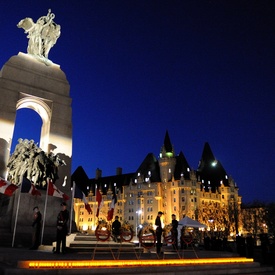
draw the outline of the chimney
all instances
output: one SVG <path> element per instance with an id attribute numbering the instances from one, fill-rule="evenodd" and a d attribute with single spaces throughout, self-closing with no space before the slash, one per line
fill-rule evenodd
<path id="1" fill-rule="evenodd" d="M 102 169 L 101 171 L 98 167 L 96 170 L 95 180 L 96 179 L 98 179 L 102 177 Z"/>
<path id="2" fill-rule="evenodd" d="M 122 175 L 122 168 L 121 167 L 117 167 L 116 170 L 116 175 Z"/>

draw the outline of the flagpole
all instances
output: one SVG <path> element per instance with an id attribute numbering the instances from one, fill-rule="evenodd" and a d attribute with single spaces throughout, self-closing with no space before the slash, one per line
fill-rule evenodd
<path id="1" fill-rule="evenodd" d="M 43 243 L 44 227 L 45 227 L 46 213 L 47 204 L 48 196 L 49 182 L 49 178 L 47 178 L 47 188 L 45 202 L 43 217 L 42 231 L 41 236 L 41 246 Z"/>
<path id="2" fill-rule="evenodd" d="M 17 224 L 18 217 L 19 207 L 21 195 L 22 183 L 21 183 L 19 196 L 18 199 L 17 207 L 16 212 L 15 222 L 13 234 L 12 245 L 13 248 L 14 246 L 15 236 L 16 232 Z"/>
<path id="3" fill-rule="evenodd" d="M 72 196 L 71 206 L 70 217 L 70 227 L 69 232 L 71 235 L 72 225 L 73 211 L 74 196 L 75 194 L 75 181 L 73 181 L 73 185 Z"/>

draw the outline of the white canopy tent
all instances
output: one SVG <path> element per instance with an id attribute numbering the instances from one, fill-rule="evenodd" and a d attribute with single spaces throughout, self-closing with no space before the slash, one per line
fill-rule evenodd
<path id="1" fill-rule="evenodd" d="M 183 226 L 197 228 L 206 228 L 207 226 L 201 223 L 186 216 L 178 222 L 179 224 L 179 226 Z"/>

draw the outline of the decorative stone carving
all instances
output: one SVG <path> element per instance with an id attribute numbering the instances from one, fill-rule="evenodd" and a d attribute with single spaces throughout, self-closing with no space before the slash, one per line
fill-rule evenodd
<path id="1" fill-rule="evenodd" d="M 34 23 L 32 18 L 27 17 L 27 18 L 21 20 L 17 25 L 18 28 L 23 28 L 28 35 L 27 36 L 29 39 L 27 50 L 27 53 L 41 59 L 48 59 L 48 55 L 50 50 L 55 44 L 61 33 L 61 29 L 60 25 L 56 24 L 53 20 L 55 16 L 49 8 L 47 16 L 43 16 L 38 19 L 36 23 Z"/>
<path id="2" fill-rule="evenodd" d="M 22 181 L 23 176 L 27 178 L 33 182 L 36 186 L 42 187 L 46 185 L 47 178 L 51 178 L 55 182 L 56 179 L 58 179 L 58 167 L 67 164 L 56 155 L 51 152 L 47 154 L 40 148 L 35 144 L 33 140 L 22 139 L 20 138 L 15 148 L 14 152 L 11 156 L 8 162 L 7 166 L 9 170 L 8 176 L 8 180 L 16 185 L 20 185 Z"/>

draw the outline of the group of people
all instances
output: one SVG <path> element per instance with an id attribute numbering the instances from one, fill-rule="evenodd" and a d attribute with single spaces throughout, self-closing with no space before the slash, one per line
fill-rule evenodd
<path id="1" fill-rule="evenodd" d="M 64 201 L 61 204 L 61 211 L 58 213 L 57 220 L 56 248 L 54 253 L 59 254 L 61 249 L 63 254 L 65 253 L 66 245 L 66 237 L 68 233 L 69 212 L 67 209 L 67 205 Z M 39 210 L 38 206 L 33 208 L 34 213 L 33 224 L 32 222 L 33 232 L 32 247 L 29 249 L 38 249 L 40 243 L 42 216 Z M 156 231 L 156 251 L 159 256 L 161 254 L 163 226 L 162 225 L 161 218 L 164 213 L 159 211 L 155 221 Z M 171 228 L 171 232 L 173 240 L 172 246 L 176 251 L 178 248 L 178 222 L 176 219 L 176 215 L 172 214 Z M 118 236 L 119 238 L 121 228 L 121 224 L 118 216 L 115 216 L 115 220 L 112 224 L 112 232 L 114 240 L 117 242 L 119 241 Z"/>
<path id="2" fill-rule="evenodd" d="M 61 210 L 58 214 L 56 224 L 57 229 L 56 238 L 56 248 L 54 252 L 56 254 L 60 254 L 61 251 L 64 255 L 66 251 L 66 237 L 68 233 L 69 213 L 66 202 L 62 202 L 61 205 Z M 32 228 L 33 226 L 32 243 L 31 250 L 37 250 L 41 242 L 41 235 L 42 219 L 42 215 L 37 205 L 33 209 L 33 219 Z"/>
<path id="3" fill-rule="evenodd" d="M 163 214 L 163 212 L 159 211 L 155 221 L 156 231 L 156 251 L 158 255 L 161 254 L 162 240 L 162 235 L 163 229 L 161 221 L 161 218 Z M 172 238 L 172 245 L 175 250 L 178 250 L 178 222 L 176 219 L 176 215 L 174 214 L 172 214 L 172 220 L 171 224 L 172 226 L 171 230 Z"/>

